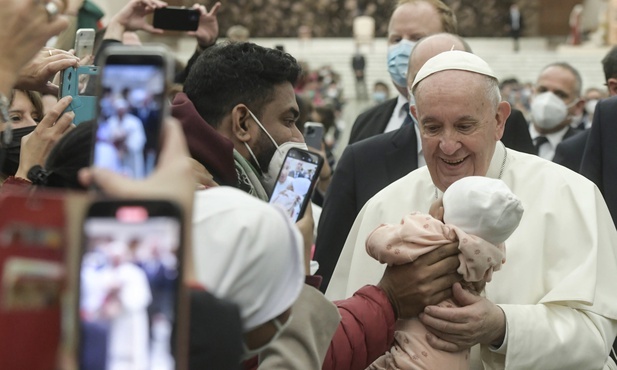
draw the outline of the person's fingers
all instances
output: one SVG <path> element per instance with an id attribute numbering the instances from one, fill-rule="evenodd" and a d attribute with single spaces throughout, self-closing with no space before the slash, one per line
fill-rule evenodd
<path id="1" fill-rule="evenodd" d="M 59 91 L 59 89 L 58 85 L 50 82 L 47 82 L 45 86 L 41 88 L 40 87 L 40 92 L 44 95 L 52 95 L 57 96 Z"/>
<path id="2" fill-rule="evenodd" d="M 211 9 L 209 13 L 208 14 L 212 16 L 216 16 L 218 11 L 221 6 L 221 3 L 219 2 L 217 2 Z"/>
<path id="3" fill-rule="evenodd" d="M 456 255 L 459 253 L 458 246 L 458 242 L 452 242 L 454 243 L 447 244 L 432 251 L 418 258 L 417 262 L 421 263 L 425 265 L 432 265 L 450 256 Z"/>
<path id="4" fill-rule="evenodd" d="M 145 24 L 142 26 L 142 30 L 153 34 L 161 34 L 165 32 L 163 31 L 165 30 L 156 28 L 149 24 Z"/>
<path id="5" fill-rule="evenodd" d="M 39 126 L 48 127 L 52 127 L 70 104 L 72 101 L 72 96 L 65 96 L 57 102 L 43 118 L 39 124 Z"/>
<path id="6" fill-rule="evenodd" d="M 68 17 L 63 15 L 59 15 L 51 20 L 47 26 L 47 27 L 49 31 L 48 33 L 52 35 L 57 35 L 63 31 L 69 26 L 69 22 Z"/>
<path id="7" fill-rule="evenodd" d="M 66 112 L 61 116 L 59 117 L 55 123 L 52 128 L 56 133 L 58 133 L 62 134 L 68 131 L 74 127 L 73 122 L 75 116 L 74 112 L 70 111 L 72 112 Z"/>
<path id="8" fill-rule="evenodd" d="M 44 47 L 40 51 L 45 58 L 56 58 L 64 56 L 73 56 L 74 58 L 74 54 L 69 51 L 64 50 L 51 47 Z"/>
<path id="9" fill-rule="evenodd" d="M 45 65 L 41 73 L 46 76 L 51 76 L 70 67 L 79 67 L 79 59 L 72 57 L 74 58 L 62 58 L 55 61 L 50 62 Z"/>
<path id="10" fill-rule="evenodd" d="M 103 192 L 109 195 L 122 194 L 124 198 L 138 197 L 142 186 L 139 182 L 135 182 L 134 180 L 109 170 L 101 168 L 90 168 L 88 177 L 90 181 L 88 181 L 88 185 L 96 184 L 97 187 L 103 190 Z M 80 180 L 82 180 L 82 173 L 80 170 Z M 81 185 L 85 185 L 83 181 Z"/>
<path id="11" fill-rule="evenodd" d="M 179 123 L 176 119 L 169 117 L 163 122 L 163 133 L 166 138 L 162 144 L 161 152 L 159 156 L 159 162 L 161 165 L 174 160 L 177 158 L 177 153 L 181 154 L 186 158 L 190 158 L 190 156 L 184 135 Z"/>

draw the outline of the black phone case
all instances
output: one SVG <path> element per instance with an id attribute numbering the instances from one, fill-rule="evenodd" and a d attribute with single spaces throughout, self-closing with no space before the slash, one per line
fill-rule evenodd
<path id="1" fill-rule="evenodd" d="M 187 8 L 173 7 L 166 7 L 164 8 L 158 8 L 154 11 L 153 22 L 153 27 L 166 30 L 187 31 L 194 31 L 198 29 L 200 14 L 199 10 Z"/>
<path id="2" fill-rule="evenodd" d="M 314 173 L 310 180 L 310 185 L 308 191 L 301 204 L 299 212 L 296 219 L 292 221 L 296 221 L 302 218 L 307 207 L 311 200 L 316 183 L 319 178 L 319 174 L 323 165 L 324 160 L 320 155 L 304 150 L 296 148 L 291 148 L 288 152 L 283 163 L 284 163 L 277 176 L 277 182 L 280 177 L 285 165 L 290 157 L 308 164 L 315 165 Z M 270 196 L 270 204 L 273 200 L 274 191 L 276 188 L 276 184 Z"/>

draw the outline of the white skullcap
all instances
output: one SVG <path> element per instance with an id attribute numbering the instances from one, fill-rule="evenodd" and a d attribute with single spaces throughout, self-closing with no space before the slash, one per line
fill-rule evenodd
<path id="1" fill-rule="evenodd" d="M 299 295 L 305 279 L 303 260 L 303 240 L 296 226 L 282 210 L 234 188 L 228 187 L 217 187 L 195 193 L 193 220 L 193 253 L 197 280 L 216 296 L 234 302 L 239 306 L 245 332 L 273 319 L 291 307 Z"/>
<path id="2" fill-rule="evenodd" d="M 433 74 L 441 71 L 452 70 L 459 70 L 472 72 L 488 76 L 497 79 L 497 78 L 490 66 L 482 59 L 476 55 L 465 51 L 455 50 L 443 52 L 427 60 L 418 72 L 412 84 L 412 90 L 420 81 Z"/>
<path id="3" fill-rule="evenodd" d="M 443 195 L 444 223 L 456 226 L 468 233 L 479 237 L 495 245 L 503 242 L 512 234 L 519 224 L 524 210 L 521 202 L 511 191 L 503 181 L 481 176 L 469 176 L 458 180 L 448 187 Z"/>

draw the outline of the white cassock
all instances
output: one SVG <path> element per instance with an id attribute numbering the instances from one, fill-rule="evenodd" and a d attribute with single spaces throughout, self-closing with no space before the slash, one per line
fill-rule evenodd
<path id="1" fill-rule="evenodd" d="M 145 166 L 143 152 L 144 145 L 146 144 L 146 138 L 143 124 L 140 119 L 133 115 L 127 113 L 120 119 L 117 115 L 113 116 L 108 119 L 109 129 L 112 134 L 122 135 L 126 135 L 125 144 L 128 152 L 122 160 L 122 165 L 127 175 L 137 178 L 143 178 Z"/>
<path id="2" fill-rule="evenodd" d="M 508 149 L 502 179 L 521 200 L 525 211 L 519 226 L 506 242 L 507 250 L 506 262 L 485 289 L 485 294 L 488 299 L 502 308 L 506 315 L 507 331 L 504 345 L 496 353 L 481 345 L 481 358 L 485 369 L 612 369 L 617 368 L 607 357 L 617 331 L 617 232 L 602 196 L 594 184 L 578 174 L 544 159 Z M 366 203 L 356 219 L 345 244 L 326 294 L 330 300 L 349 297 L 358 289 L 367 284 L 377 284 L 386 267 L 366 254 L 365 242 L 369 233 L 382 223 L 398 223 L 403 216 L 413 211 L 428 212 L 430 205 L 435 199 L 436 191 L 426 166 L 409 174 L 385 188 Z M 487 176 L 498 178 L 506 150 L 502 144 L 498 142 Z M 477 351 L 472 351 L 472 368 L 482 368 Z"/>
<path id="3" fill-rule="evenodd" d="M 119 298 L 122 309 L 120 313 L 111 320 L 108 349 L 108 370 L 145 370 L 149 368 L 148 360 L 149 333 L 147 307 L 153 301 L 145 271 L 131 263 L 125 262 L 113 270 L 116 281 L 120 284 Z"/>

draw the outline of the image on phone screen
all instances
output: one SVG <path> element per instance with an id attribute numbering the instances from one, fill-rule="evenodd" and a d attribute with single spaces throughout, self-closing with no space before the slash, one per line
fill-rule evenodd
<path id="1" fill-rule="evenodd" d="M 320 156 L 309 152 L 292 148 L 288 153 L 281 169 L 270 199 L 269 203 L 282 208 L 289 216 L 293 221 L 297 221 L 303 214 L 312 194 L 313 187 L 318 178 L 321 167 L 322 160 Z"/>
<path id="2" fill-rule="evenodd" d="M 84 222 L 84 252 L 80 263 L 79 326 L 79 369 L 175 369 L 175 362 L 172 350 L 172 331 L 176 322 L 177 305 L 181 281 L 180 254 L 181 227 L 179 218 L 163 216 L 149 216 L 144 207 L 127 206 L 118 208 L 116 217 L 88 216 Z"/>
<path id="3" fill-rule="evenodd" d="M 144 178 L 154 169 L 158 151 L 158 140 L 163 109 L 165 102 L 165 69 L 161 66 L 149 64 L 106 64 L 101 72 L 98 122 L 93 157 L 93 164 L 133 178 Z"/>

